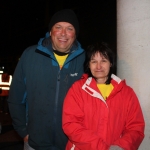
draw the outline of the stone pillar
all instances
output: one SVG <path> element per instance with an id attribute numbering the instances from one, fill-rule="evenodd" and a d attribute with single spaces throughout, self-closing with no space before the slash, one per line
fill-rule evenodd
<path id="1" fill-rule="evenodd" d="M 117 74 L 120 78 L 125 79 L 126 79 L 128 85 L 129 85 L 133 88 L 137 95 L 139 99 L 143 112 L 146 124 L 145 131 L 145 137 L 139 149 L 140 150 L 149 150 L 150 148 L 150 0 L 117 0 Z"/>

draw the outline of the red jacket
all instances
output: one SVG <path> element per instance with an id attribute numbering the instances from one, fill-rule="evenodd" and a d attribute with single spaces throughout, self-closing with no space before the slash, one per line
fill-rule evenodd
<path id="1" fill-rule="evenodd" d="M 112 79 L 111 83 L 113 84 L 114 88 L 107 100 L 105 101 L 102 97 L 97 87 L 95 79 L 91 78 L 87 78 L 87 75 L 83 75 L 82 79 L 74 83 L 68 92 L 64 102 L 63 111 L 63 129 L 65 133 L 69 138 L 66 148 L 66 150 L 108 150 L 111 145 L 117 145 L 126 150 L 137 150 L 142 141 L 144 137 L 144 130 L 145 124 L 143 116 L 139 102 L 137 97 L 132 88 L 126 85 L 125 80 L 121 81 L 121 79 L 114 75 L 112 75 Z"/>

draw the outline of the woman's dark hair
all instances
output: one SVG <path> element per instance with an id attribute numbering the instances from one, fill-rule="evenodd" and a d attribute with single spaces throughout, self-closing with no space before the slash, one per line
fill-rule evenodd
<path id="1" fill-rule="evenodd" d="M 110 70 L 109 72 L 107 81 L 104 83 L 109 84 L 110 84 L 111 78 L 111 74 L 114 73 L 115 73 L 115 57 L 114 53 L 111 48 L 109 48 L 108 44 L 104 42 L 98 42 L 93 44 L 92 44 L 87 47 L 86 52 L 86 59 L 84 65 L 84 69 L 85 73 L 87 73 L 89 77 L 93 77 L 93 76 L 91 72 L 89 67 L 89 63 L 91 59 L 91 57 L 97 53 L 98 52 L 103 55 L 106 59 L 110 61 L 111 65 Z"/>

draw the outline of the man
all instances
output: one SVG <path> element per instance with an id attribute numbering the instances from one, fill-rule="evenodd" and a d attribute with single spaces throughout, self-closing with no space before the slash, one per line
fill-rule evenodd
<path id="1" fill-rule="evenodd" d="M 10 91 L 9 100 L 8 98 L 10 112 L 13 122 L 14 127 L 20 136 L 24 138 L 25 144 L 25 148 L 29 143 L 29 149 L 42 150 L 64 150 L 66 145 L 67 139 L 66 135 L 62 132 L 62 105 L 66 94 L 68 90 L 73 83 L 80 78 L 83 72 L 84 52 L 76 38 L 77 38 L 79 31 L 79 25 L 78 20 L 75 14 L 72 10 L 68 9 L 64 9 L 56 13 L 51 19 L 49 26 L 49 34 L 46 34 L 46 38 L 39 41 L 38 45 L 32 46 L 26 49 L 22 55 L 20 60 L 15 70 Z M 27 101 L 27 108 L 26 108 L 26 101 Z M 26 112 L 28 107 L 28 112 Z"/>

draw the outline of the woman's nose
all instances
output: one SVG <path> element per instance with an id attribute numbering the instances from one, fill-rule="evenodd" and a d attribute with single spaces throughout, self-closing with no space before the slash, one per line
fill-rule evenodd
<path id="1" fill-rule="evenodd" d="M 97 69 L 100 69 L 101 67 L 101 63 L 99 61 L 97 64 Z"/>

